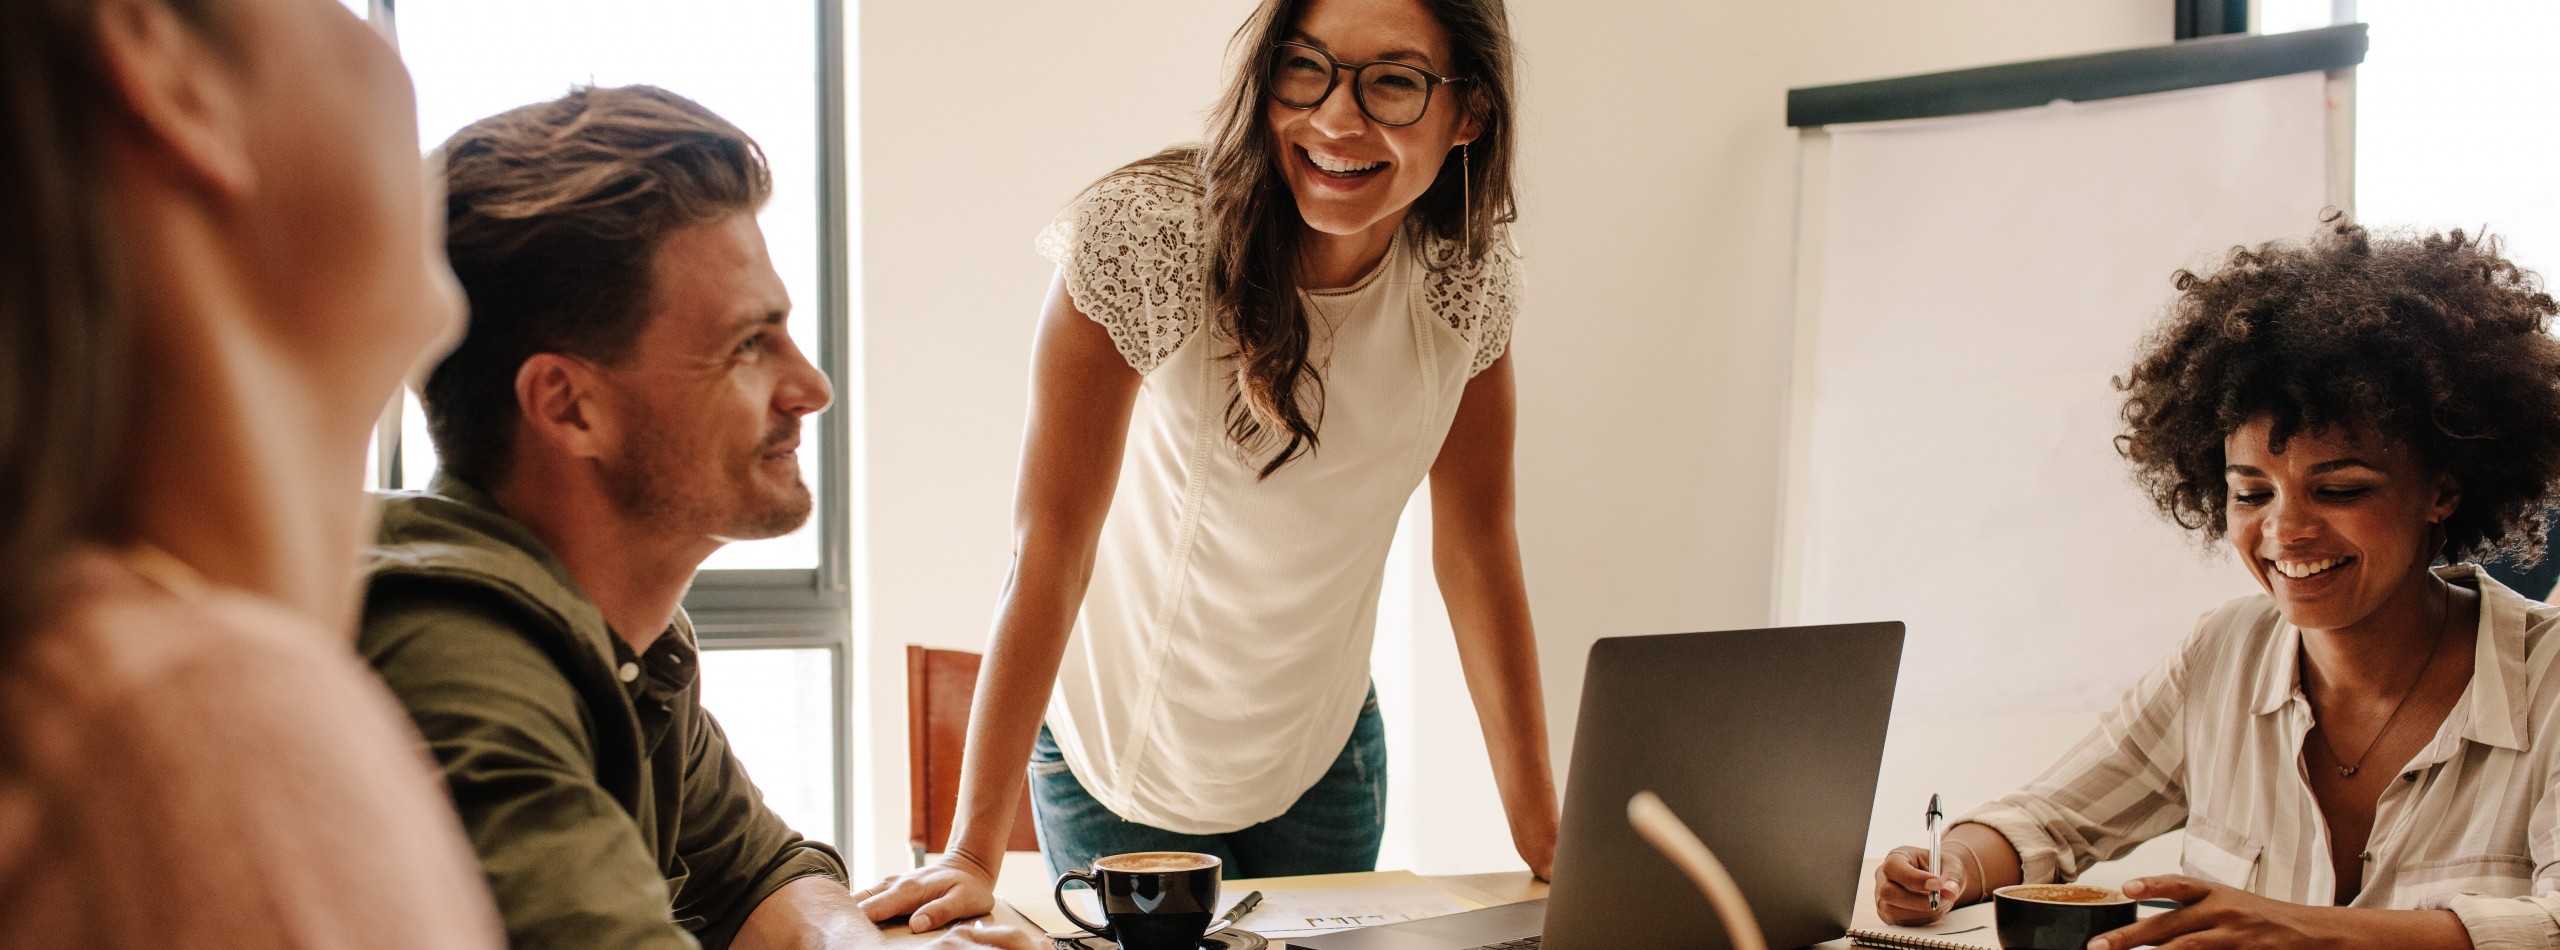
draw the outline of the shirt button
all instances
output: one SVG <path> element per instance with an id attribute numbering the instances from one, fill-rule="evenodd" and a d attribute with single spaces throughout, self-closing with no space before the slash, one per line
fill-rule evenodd
<path id="1" fill-rule="evenodd" d="M 620 666 L 618 673 L 619 679 L 626 684 L 636 681 L 640 674 L 640 670 L 636 663 L 626 662 Z"/>

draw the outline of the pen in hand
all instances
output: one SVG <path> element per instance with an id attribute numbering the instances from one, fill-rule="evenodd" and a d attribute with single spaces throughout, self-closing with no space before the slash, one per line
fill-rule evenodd
<path id="1" fill-rule="evenodd" d="M 1930 839 L 1929 857 L 1931 874 L 1942 880 L 1946 878 L 1943 868 L 1941 853 L 1942 849 L 1942 814 L 1939 794 L 1933 794 L 1924 818 Z M 1929 906 L 1933 912 L 1940 909 L 1940 889 L 1934 888 L 1929 893 Z"/>

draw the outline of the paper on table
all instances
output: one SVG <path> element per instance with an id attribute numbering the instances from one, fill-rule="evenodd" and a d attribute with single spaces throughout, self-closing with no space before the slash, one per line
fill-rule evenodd
<path id="1" fill-rule="evenodd" d="M 1424 884 L 1388 887 L 1332 888 L 1266 890 L 1261 904 L 1241 920 L 1239 927 L 1269 937 L 1308 936 L 1463 912 L 1474 908 L 1436 887 Z"/>
<path id="2" fill-rule="evenodd" d="M 1999 949 L 1992 904 L 1983 903 L 1955 910 L 1935 924 L 1925 927 L 1900 927 L 1884 923 L 1874 910 L 1872 900 L 1861 899 L 1858 903 L 1849 935 L 1857 946 L 1893 948 L 1979 948 L 1994 950 Z"/>

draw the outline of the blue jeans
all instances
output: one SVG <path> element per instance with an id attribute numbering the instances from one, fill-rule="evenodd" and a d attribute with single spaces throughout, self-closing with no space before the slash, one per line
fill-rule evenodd
<path id="1" fill-rule="evenodd" d="M 1046 725 L 1041 728 L 1029 764 L 1029 779 L 1039 841 L 1053 876 L 1087 868 L 1099 857 L 1140 851 L 1183 851 L 1216 855 L 1224 862 L 1223 877 L 1232 879 L 1374 870 L 1383 834 L 1387 776 L 1383 725 L 1373 687 L 1344 748 L 1327 772 L 1281 816 L 1231 833 L 1200 835 L 1179 833 L 1124 820 L 1090 795 L 1070 771 Z"/>

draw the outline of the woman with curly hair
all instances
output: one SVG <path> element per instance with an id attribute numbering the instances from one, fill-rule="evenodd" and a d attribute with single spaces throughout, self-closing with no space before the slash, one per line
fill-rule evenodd
<path id="1" fill-rule="evenodd" d="M 2537 554 L 2560 480 L 2560 343 L 2546 334 L 2556 307 L 2536 277 L 2464 233 L 2379 238 L 2339 217 L 2313 242 L 2238 250 L 2212 274 L 2179 273 L 2174 311 L 2126 377 L 2120 450 L 2161 512 L 2208 542 L 2223 541 L 2263 591 L 2208 612 L 2178 650 L 2141 680 L 2061 762 L 2021 791 L 1971 812 L 1949 831 L 1942 870 L 1919 848 L 1898 848 L 1877 871 L 1876 904 L 1886 921 L 1920 923 L 2008 884 L 2068 880 L 2169 830 L 2186 829 L 2181 874 L 2128 881 L 2127 895 L 2185 905 L 2089 942 L 2090 949 L 2261 947 L 2560 947 L 2560 757 L 2560 609 L 2513 594 L 2470 562 L 2497 553 Z"/>

